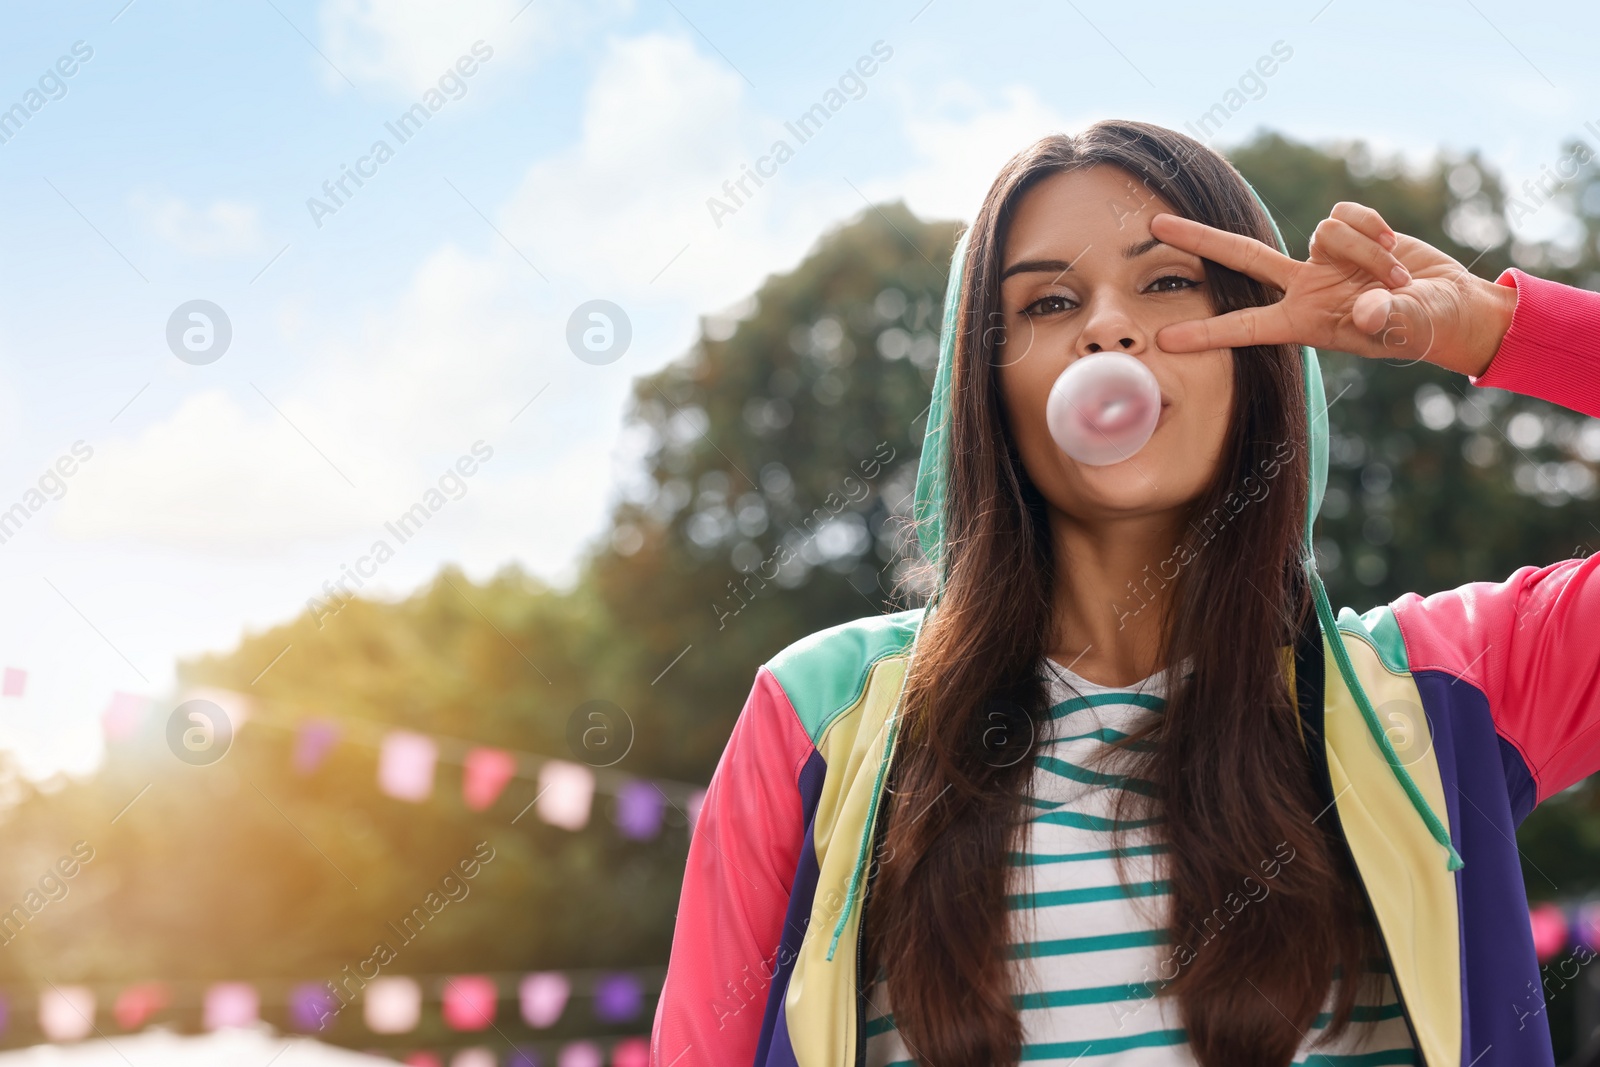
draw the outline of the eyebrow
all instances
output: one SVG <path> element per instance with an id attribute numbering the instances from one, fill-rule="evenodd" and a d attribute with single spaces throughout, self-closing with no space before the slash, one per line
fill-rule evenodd
<path id="1" fill-rule="evenodd" d="M 1005 269 L 1001 276 L 1001 282 L 1014 274 L 1023 273 L 1050 273 L 1058 275 L 1074 270 L 1071 262 L 1060 260 L 1030 260 L 1015 263 Z M 1148 240 L 1126 247 L 1123 252 L 1123 259 L 1134 259 L 1164 244 L 1158 239 L 1153 237 Z"/>

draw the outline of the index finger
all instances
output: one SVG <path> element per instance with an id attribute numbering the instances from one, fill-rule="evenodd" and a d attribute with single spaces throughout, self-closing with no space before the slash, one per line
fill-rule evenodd
<path id="1" fill-rule="evenodd" d="M 1283 305 L 1279 303 L 1250 307 L 1208 318 L 1187 320 L 1162 327 L 1155 336 L 1156 345 L 1160 350 L 1172 353 L 1182 353 L 1286 343 L 1295 340 L 1292 327 L 1285 316 Z"/>
<path id="2" fill-rule="evenodd" d="M 1163 212 L 1152 217 L 1150 223 L 1151 234 L 1164 243 L 1213 261 L 1262 281 L 1282 291 L 1287 290 L 1290 278 L 1298 265 L 1296 261 L 1258 240 L 1226 231 L 1180 216 Z"/>

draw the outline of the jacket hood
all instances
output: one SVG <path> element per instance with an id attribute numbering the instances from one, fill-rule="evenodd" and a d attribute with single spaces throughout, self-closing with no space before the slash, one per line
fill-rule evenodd
<path id="1" fill-rule="evenodd" d="M 1352 667 L 1342 641 L 1337 638 L 1337 623 L 1316 567 L 1313 545 L 1313 525 L 1325 494 L 1328 469 L 1328 409 L 1317 351 L 1308 344 L 1301 347 L 1307 425 L 1309 494 L 1303 529 L 1302 561 L 1312 590 L 1321 630 L 1342 676 L 1373 737 L 1411 801 L 1414 810 L 1447 853 L 1449 870 L 1463 866 L 1445 826 L 1433 811 L 1396 753 Z M 959 308 L 970 229 L 962 233 L 954 252 L 945 294 L 938 361 L 916 485 L 914 513 L 921 550 L 936 570 L 937 583 L 926 612 L 935 612 L 944 585 L 943 516 L 949 464 L 948 422 L 955 341 L 959 330 Z M 1277 249 L 1287 255 L 1287 248 L 1275 220 L 1255 189 L 1245 183 L 1271 225 Z"/>

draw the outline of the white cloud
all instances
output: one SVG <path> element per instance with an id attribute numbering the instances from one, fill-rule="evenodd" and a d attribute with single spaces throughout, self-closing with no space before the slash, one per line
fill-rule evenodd
<path id="1" fill-rule="evenodd" d="M 424 261 L 394 305 L 368 314 L 351 335 L 326 338 L 312 344 L 311 370 L 296 380 L 252 379 L 227 389 L 213 388 L 184 397 L 173 413 L 132 438 L 105 442 L 75 478 L 55 526 L 75 538 L 122 538 L 224 554 L 249 554 L 282 549 L 287 541 L 365 536 L 413 503 L 472 442 L 502 434 L 510 415 L 540 384 L 526 369 L 528 337 L 551 332 L 537 315 L 517 308 L 508 267 L 446 246 Z"/>
<path id="2" fill-rule="evenodd" d="M 130 198 L 130 204 L 144 219 L 156 236 L 181 252 L 200 257 L 221 257 L 254 252 L 262 247 L 259 212 L 255 205 L 229 200 L 218 200 L 198 209 L 179 197 L 135 193 Z"/>
<path id="3" fill-rule="evenodd" d="M 347 528 L 360 516 L 359 499 L 293 429 L 258 399 L 250 411 L 223 390 L 210 389 L 187 396 L 169 418 L 148 427 L 137 438 L 103 443 L 78 471 L 61 503 L 56 528 L 69 536 L 88 539 L 121 536 L 158 544 L 200 548 L 230 547 L 254 552 L 282 546 L 281 542 Z M 321 419 L 292 397 L 274 398 L 293 421 L 308 425 L 315 436 Z"/>
<path id="4" fill-rule="evenodd" d="M 297 376 L 257 377 L 182 399 L 172 414 L 134 437 L 101 444 L 58 512 L 57 528 L 73 537 L 188 545 L 214 555 L 259 554 L 287 541 L 316 539 L 335 555 L 410 505 L 447 464 L 481 438 L 497 451 L 459 508 L 452 503 L 431 530 L 442 556 L 469 563 L 519 558 L 546 574 L 561 573 L 602 519 L 615 482 L 611 456 L 633 378 L 682 353 L 694 336 L 698 314 L 729 306 L 769 273 L 792 268 L 823 228 L 861 210 L 857 195 L 840 181 L 814 187 L 785 172 L 718 229 L 705 202 L 771 143 L 781 123 L 755 113 L 739 76 L 684 36 L 652 34 L 609 41 L 588 92 L 577 142 L 529 166 L 521 183 L 500 207 L 482 205 L 496 227 L 550 279 L 540 280 L 518 254 L 486 228 L 475 250 L 446 244 L 423 259 L 405 289 L 374 304 L 355 324 L 306 322 L 295 305 L 275 316 L 294 336 L 281 342 L 308 369 Z M 581 363 L 565 348 L 566 321 L 577 304 L 596 297 L 617 301 L 633 320 L 634 341 L 625 360 L 602 368 Z M 300 433 L 358 486 L 352 490 Z M 514 424 L 509 420 L 540 389 L 545 390 Z M 256 393 L 252 384 L 269 396 L 293 427 Z"/>
<path id="5" fill-rule="evenodd" d="M 1094 120 L 1091 116 L 1072 121 L 1044 103 L 1032 89 L 1015 84 L 1000 91 L 998 96 L 984 95 L 963 82 L 947 82 L 933 95 L 902 96 L 905 136 L 918 161 L 901 174 L 872 183 L 866 194 L 875 199 L 903 197 L 910 208 L 923 218 L 971 220 L 998 171 L 1008 159 L 1044 135 L 1054 132 L 1077 132 Z"/>
<path id="6" fill-rule="evenodd" d="M 729 305 L 752 290 L 753 280 L 792 266 L 824 227 L 859 212 L 859 197 L 843 183 L 810 184 L 786 171 L 717 228 L 705 202 L 777 136 L 782 124 L 755 112 L 738 75 L 683 36 L 653 34 L 610 41 L 588 91 L 577 142 L 533 164 L 503 205 L 486 209 L 496 225 L 550 280 L 540 280 L 516 252 L 486 232 L 477 250 L 445 244 L 423 259 L 403 291 L 372 305 L 353 325 L 307 323 L 293 304 L 278 316 L 306 370 L 294 376 L 259 375 L 175 400 L 173 412 L 136 436 L 99 443 L 56 514 L 55 528 L 72 537 L 184 546 L 221 557 L 279 551 L 289 542 L 337 546 L 376 534 L 478 439 L 497 449 L 460 507 L 452 505 L 430 531 L 445 554 L 467 562 L 521 558 L 545 573 L 560 572 L 601 520 L 615 483 L 612 454 L 632 377 L 678 355 L 692 338 L 698 314 Z M 966 217 L 1003 159 L 1060 121 L 1022 89 L 986 101 L 957 86 L 904 119 L 918 161 L 898 180 L 876 183 L 883 195 L 905 195 L 929 217 Z M 598 297 L 621 303 L 634 322 L 634 343 L 625 361 L 600 369 L 580 362 L 565 348 L 566 321 L 576 304 Z M 540 396 L 514 424 L 510 420 L 537 392 Z"/>
<path id="7" fill-rule="evenodd" d="M 445 4 L 431 0 L 324 0 L 319 13 L 324 49 L 339 71 L 355 81 L 376 84 L 405 97 L 433 83 L 480 38 L 493 48 L 497 59 L 504 55 L 523 62 L 534 57 L 543 47 L 558 38 L 570 41 L 586 24 L 607 17 L 620 6 L 619 0 L 583 5 L 564 0 L 457 0 Z M 330 82 L 340 82 L 338 75 L 330 72 Z"/>
<path id="8" fill-rule="evenodd" d="M 532 167 L 504 209 L 506 232 L 538 262 L 545 262 L 564 277 L 605 293 L 657 301 L 669 296 L 705 309 L 732 302 L 766 271 L 801 253 L 817 232 L 807 224 L 779 223 L 774 204 L 797 196 L 792 180 L 786 190 L 764 189 L 735 217 L 718 229 L 705 204 L 744 164 L 766 150 L 782 125 L 754 114 L 738 75 L 714 57 L 705 56 L 685 37 L 653 34 L 611 42 L 595 76 L 583 112 L 580 142 Z"/>

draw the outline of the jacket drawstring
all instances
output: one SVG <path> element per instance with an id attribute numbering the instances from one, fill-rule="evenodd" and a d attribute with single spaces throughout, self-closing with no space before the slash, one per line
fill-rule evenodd
<path id="1" fill-rule="evenodd" d="M 890 764 L 899 724 L 901 707 L 923 627 L 934 608 L 934 602 L 930 602 L 919 621 L 908 655 L 905 670 L 902 676 L 894 705 L 886 722 L 887 735 L 880 759 L 854 868 L 847 890 L 845 902 L 835 926 L 826 957 L 831 962 L 848 920 L 858 901 L 862 876 L 868 865 L 868 856 L 887 769 Z"/>
<path id="2" fill-rule="evenodd" d="M 1336 624 L 1323 584 L 1308 551 L 1306 570 L 1311 580 L 1316 611 L 1346 687 L 1356 702 L 1370 733 L 1408 797 L 1415 811 L 1423 819 L 1433 838 L 1447 850 L 1447 869 L 1455 872 L 1465 865 L 1452 843 L 1448 830 L 1431 807 L 1395 751 L 1355 673 Z"/>

